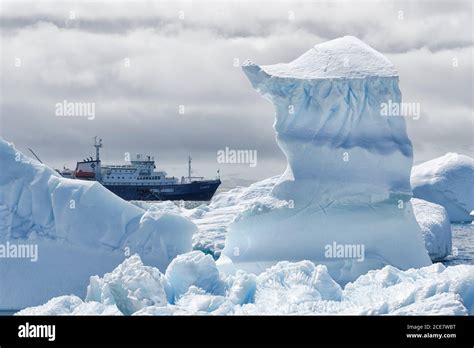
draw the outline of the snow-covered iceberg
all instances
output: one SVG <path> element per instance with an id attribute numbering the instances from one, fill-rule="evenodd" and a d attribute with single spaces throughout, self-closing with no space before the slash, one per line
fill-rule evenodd
<path id="1" fill-rule="evenodd" d="M 113 315 L 117 314 L 134 315 L 183 315 L 196 314 L 219 315 L 291 315 L 295 314 L 326 315 L 340 314 L 353 315 L 474 315 L 474 265 L 461 265 L 446 267 L 439 263 L 426 267 L 404 271 L 388 265 L 379 270 L 373 270 L 342 287 L 332 278 L 325 265 L 316 265 L 309 261 L 291 262 L 280 262 L 258 275 L 238 271 L 234 276 L 220 273 L 211 256 L 196 251 L 175 258 L 164 274 L 154 267 L 145 266 L 137 255 L 131 256 L 112 272 L 102 277 L 91 277 L 86 299 L 82 300 L 76 296 L 63 296 L 52 299 L 43 305 L 22 310 L 16 315 L 44 315 L 48 314 L 71 315 Z"/>
<path id="2" fill-rule="evenodd" d="M 415 197 L 441 205 L 445 208 L 452 222 L 466 222 L 474 220 L 473 215 L 470 215 L 474 208 L 474 159 L 468 156 L 455 153 L 448 153 L 441 157 L 425 162 L 413 167 L 411 175 L 411 184 L 413 188 L 413 193 Z"/>
<path id="3" fill-rule="evenodd" d="M 381 109 L 384 104 L 401 102 L 397 71 L 388 59 L 356 38 L 345 36 L 316 46 L 291 63 L 261 66 L 248 62 L 242 67 L 254 88 L 273 103 L 276 111 L 275 129 L 278 144 L 288 159 L 287 169 L 272 190 L 268 200 L 255 205 L 239 214 L 229 229 L 225 247 L 219 260 L 219 266 L 224 270 L 244 269 L 258 273 L 281 260 L 297 261 L 306 259 L 327 265 L 332 276 L 339 281 L 350 281 L 369 270 L 391 265 L 404 269 L 429 265 L 431 262 L 424 246 L 420 229 L 416 222 L 410 201 L 411 197 L 410 176 L 412 164 L 412 145 L 407 135 L 404 117 L 383 116 Z M 352 255 L 362 251 L 363 257 Z"/>
<path id="4" fill-rule="evenodd" d="M 60 177 L 58 173 L 44 165 L 25 156 L 12 145 L 0 138 L 0 280 L 0 309 L 16 309 L 41 303 L 54 296 L 72 293 L 80 296 L 85 294 L 85 288 L 91 274 L 103 274 L 111 270 L 131 254 L 138 253 L 146 263 L 164 270 L 176 255 L 190 251 L 192 247 L 192 236 L 197 227 L 188 219 L 169 212 L 145 211 L 119 198 L 96 182 L 73 180 Z M 19 249 L 23 253 L 20 258 Z"/>
<path id="5" fill-rule="evenodd" d="M 452 236 L 450 220 L 446 211 L 442 206 L 426 201 L 414 198 L 412 198 L 411 202 L 415 213 L 416 219 L 421 229 L 426 248 L 432 261 L 438 261 L 444 259 L 451 253 L 452 247 Z"/>

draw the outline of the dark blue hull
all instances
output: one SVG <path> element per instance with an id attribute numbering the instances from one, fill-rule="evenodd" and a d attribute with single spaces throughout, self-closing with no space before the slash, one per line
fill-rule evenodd
<path id="1" fill-rule="evenodd" d="M 195 181 L 190 183 L 169 185 L 152 185 L 148 186 L 130 185 L 103 185 L 109 190 L 125 200 L 161 201 L 166 200 L 204 201 L 209 201 L 212 197 L 221 183 L 221 180 L 205 180 L 203 181 Z"/>

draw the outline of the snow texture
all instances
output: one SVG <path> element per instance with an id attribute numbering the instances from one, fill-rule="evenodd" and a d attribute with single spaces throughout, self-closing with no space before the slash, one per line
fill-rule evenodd
<path id="1" fill-rule="evenodd" d="M 474 210 L 474 159 L 470 157 L 453 153 L 447 153 L 446 155 L 423 163 L 413 167 L 411 177 L 411 182 L 413 189 L 413 193 L 415 197 L 441 205 L 445 208 L 450 218 L 451 222 L 467 222 L 474 221 L 474 216 L 469 214 Z"/>
<path id="2" fill-rule="evenodd" d="M 181 256 L 170 264 L 164 275 L 158 269 L 143 265 L 138 255 L 132 256 L 113 271 L 102 278 L 92 277 L 87 299 L 83 301 L 75 296 L 63 296 L 55 298 L 40 306 L 25 309 L 15 315 L 33 315 L 56 314 L 74 315 L 87 314 L 106 315 L 110 314 L 143 315 L 187 315 L 194 314 L 217 315 L 287 315 L 300 314 L 323 315 L 343 314 L 350 315 L 474 315 L 474 265 L 461 265 L 446 267 L 439 263 L 418 269 L 400 270 L 392 266 L 386 266 L 382 269 L 370 271 L 342 287 L 331 277 L 325 265 L 314 265 L 311 261 L 289 262 L 280 262 L 258 275 L 240 271 L 233 275 L 219 274 L 217 267 L 211 257 L 195 251 Z M 175 277 L 174 272 L 178 270 L 174 262 L 181 265 L 179 269 L 187 268 L 183 276 Z M 173 279 L 172 284 L 167 283 L 167 279 Z M 97 287 L 97 282 L 103 286 Z"/>
<path id="3" fill-rule="evenodd" d="M 19 244 L 37 245 L 39 258 L 33 263 L 30 258 L 0 258 L 0 309 L 16 309 L 41 303 L 54 296 L 71 293 L 82 296 L 91 274 L 104 274 L 122 262 L 127 255 L 138 253 L 146 263 L 164 270 L 176 255 L 190 251 L 192 247 L 192 236 L 197 228 L 189 219 L 169 212 L 145 211 L 121 199 L 96 182 L 66 179 L 59 176 L 57 172 L 17 151 L 12 144 L 0 138 L 0 244 Z"/>
<path id="4" fill-rule="evenodd" d="M 404 117 L 382 117 L 380 110 L 383 103 L 401 101 L 397 75 L 392 65 L 382 55 L 354 37 L 343 37 L 318 46 L 289 64 L 261 67 L 248 61 L 243 69 L 254 88 L 273 103 L 276 111 L 275 129 L 278 144 L 288 159 L 287 169 L 273 188 L 269 200 L 256 203 L 238 215 L 230 226 L 219 264 L 223 271 L 232 272 L 239 268 L 258 273 L 281 260 L 296 261 L 307 259 L 327 266 L 332 277 L 339 281 L 350 281 L 369 270 L 391 265 L 404 269 L 429 265 L 430 259 L 424 247 L 420 229 L 415 219 L 411 205 L 410 175 L 412 164 L 412 145 L 407 135 Z M 324 247 L 334 243 L 341 245 L 357 245 L 365 247 L 365 257 L 362 263 L 348 258 L 327 258 Z"/>
<path id="5" fill-rule="evenodd" d="M 363 78 L 377 76 L 388 77 L 397 76 L 398 74 L 392 63 L 383 55 L 353 36 L 347 36 L 317 45 L 290 63 L 286 64 L 278 64 L 260 67 L 264 72 L 273 77 L 304 79 L 336 79 L 341 78 L 348 79 Z"/>

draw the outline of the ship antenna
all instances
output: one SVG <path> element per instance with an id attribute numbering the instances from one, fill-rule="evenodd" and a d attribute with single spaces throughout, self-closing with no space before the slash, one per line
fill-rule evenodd
<path id="1" fill-rule="evenodd" d="M 28 148 L 28 149 L 34 156 L 39 162 L 43 164 L 43 163 L 40 159 L 31 148 Z"/>

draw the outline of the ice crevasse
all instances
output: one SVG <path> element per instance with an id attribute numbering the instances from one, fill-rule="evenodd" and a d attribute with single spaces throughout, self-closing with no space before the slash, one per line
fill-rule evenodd
<path id="1" fill-rule="evenodd" d="M 218 263 L 221 270 L 227 272 L 243 269 L 257 273 L 282 260 L 294 261 L 307 260 L 326 265 L 332 277 L 341 282 L 350 281 L 369 270 L 391 265 L 401 269 L 426 266 L 431 263 L 423 243 L 420 229 L 415 219 L 411 203 L 410 173 L 413 159 L 411 142 L 408 137 L 404 117 L 382 116 L 381 111 L 383 104 L 402 102 L 397 71 L 388 59 L 355 37 L 346 36 L 316 46 L 290 63 L 260 66 L 247 60 L 242 69 L 256 90 L 273 103 L 276 113 L 274 126 L 277 143 L 287 157 L 288 167 L 270 193 L 273 202 L 257 204 L 239 214 L 229 228 L 226 244 Z M 344 255 L 338 257 L 327 249 L 340 247 L 363 247 L 364 259 Z"/>

